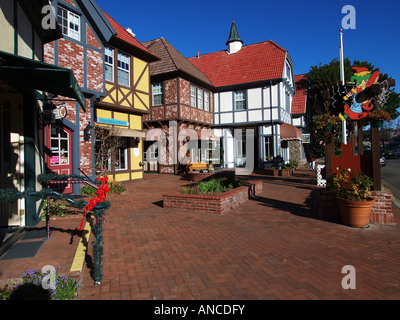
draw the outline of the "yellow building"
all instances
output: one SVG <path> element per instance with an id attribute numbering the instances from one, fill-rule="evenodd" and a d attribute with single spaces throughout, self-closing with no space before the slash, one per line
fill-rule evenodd
<path id="1" fill-rule="evenodd" d="M 148 51 L 135 37 L 130 29 L 125 29 L 107 14 L 103 13 L 117 33 L 105 46 L 104 74 L 106 83 L 106 97 L 102 98 L 96 105 L 95 116 L 95 131 L 102 127 L 107 128 L 112 135 L 118 137 L 114 155 L 104 161 L 104 152 L 111 149 L 103 140 L 97 139 L 95 146 L 96 168 L 105 168 L 110 179 L 120 182 L 143 180 L 143 141 L 145 137 L 142 125 L 142 118 L 143 114 L 149 113 L 150 105 L 150 62 L 160 59 Z M 102 152 L 103 157 L 99 157 Z"/>

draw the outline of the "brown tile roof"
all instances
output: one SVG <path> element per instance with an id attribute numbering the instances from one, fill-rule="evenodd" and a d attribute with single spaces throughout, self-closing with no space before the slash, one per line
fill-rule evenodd
<path id="1" fill-rule="evenodd" d="M 150 68 L 150 76 L 159 75 L 172 72 L 179 71 L 183 72 L 199 80 L 205 84 L 212 87 L 211 81 L 195 66 L 190 62 L 174 47 L 165 39 L 162 36 L 161 38 L 145 42 L 143 44 L 147 49 L 155 55 L 159 57 L 161 60 L 151 63 Z"/>

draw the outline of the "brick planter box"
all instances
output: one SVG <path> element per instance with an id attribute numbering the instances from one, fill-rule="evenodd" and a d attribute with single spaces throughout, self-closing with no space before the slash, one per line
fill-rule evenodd
<path id="1" fill-rule="evenodd" d="M 253 196 L 261 192 L 263 187 L 262 181 L 253 181 L 247 186 L 242 186 L 226 192 L 216 195 L 202 195 L 180 194 L 163 194 L 163 207 L 168 208 L 193 211 L 198 212 L 203 212 L 217 214 L 222 214 L 243 203 L 248 200 L 250 196 Z"/>
<path id="2" fill-rule="evenodd" d="M 198 172 L 196 171 L 187 173 L 187 178 L 192 182 L 196 183 L 207 179 L 212 177 L 215 178 L 220 178 L 232 176 L 233 178 L 235 175 L 235 171 L 233 170 L 219 170 L 217 171 L 212 173 L 204 172 Z"/>
<path id="3" fill-rule="evenodd" d="M 266 168 L 265 167 L 264 172 L 266 175 L 275 176 L 282 176 L 286 177 L 290 176 L 294 174 L 294 169 L 292 168 L 282 169 L 278 169 Z"/>
<path id="4" fill-rule="evenodd" d="M 371 197 L 375 199 L 375 203 L 371 210 L 370 219 L 369 223 L 376 224 L 389 224 L 393 223 L 392 200 L 392 196 L 391 192 L 385 191 L 371 191 Z M 319 200 L 318 198 L 319 209 L 318 213 L 320 218 L 325 219 L 331 221 L 339 221 L 340 217 L 339 208 L 335 197 L 328 190 L 322 189 L 324 190 L 319 190 Z"/>

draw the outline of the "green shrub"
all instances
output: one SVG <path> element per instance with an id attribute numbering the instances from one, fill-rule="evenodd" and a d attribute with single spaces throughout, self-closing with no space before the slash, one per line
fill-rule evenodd
<path id="1" fill-rule="evenodd" d="M 49 213 L 50 217 L 55 216 L 61 217 L 65 217 L 67 214 L 66 206 L 63 201 L 50 199 L 49 206 Z M 47 200 L 46 198 L 43 202 L 41 214 L 41 218 L 44 219 L 46 218 L 47 206 Z"/>
<path id="2" fill-rule="evenodd" d="M 112 181 L 108 183 L 108 185 L 110 189 L 109 194 L 119 194 L 125 191 L 126 189 L 123 185 L 116 181 Z M 96 193 L 96 189 L 88 185 L 83 185 L 80 190 L 80 194 L 90 196 L 94 196 Z"/>
<path id="3" fill-rule="evenodd" d="M 194 186 L 184 188 L 181 193 L 184 194 L 215 194 L 225 192 L 233 189 L 238 187 L 242 185 L 242 183 L 239 179 L 230 177 L 226 177 L 222 178 L 217 179 L 213 178 L 209 180 L 200 182 Z"/>

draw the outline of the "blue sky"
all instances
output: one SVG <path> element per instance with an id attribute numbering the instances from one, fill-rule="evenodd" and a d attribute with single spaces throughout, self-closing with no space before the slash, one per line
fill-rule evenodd
<path id="1" fill-rule="evenodd" d="M 307 73 L 311 66 L 328 63 L 335 58 L 339 58 L 339 31 L 343 19 L 346 15 L 341 12 L 344 5 L 354 5 L 356 16 L 356 29 L 344 30 L 344 56 L 352 60 L 367 60 L 397 81 L 396 91 L 400 93 L 400 44 L 399 40 L 400 24 L 398 17 L 400 13 L 400 1 L 396 0 L 345 0 L 318 0 L 230 0 L 199 0 L 195 1 L 169 0 L 136 1 L 130 0 L 96 0 L 97 4 L 124 27 L 130 27 L 137 36 L 138 41 L 143 42 L 161 37 L 165 38 L 186 57 L 196 56 L 198 51 L 202 54 L 226 49 L 225 43 L 228 38 L 232 19 L 234 19 L 240 36 L 245 45 L 269 40 L 273 40 L 288 51 L 293 60 L 295 74 Z"/>

